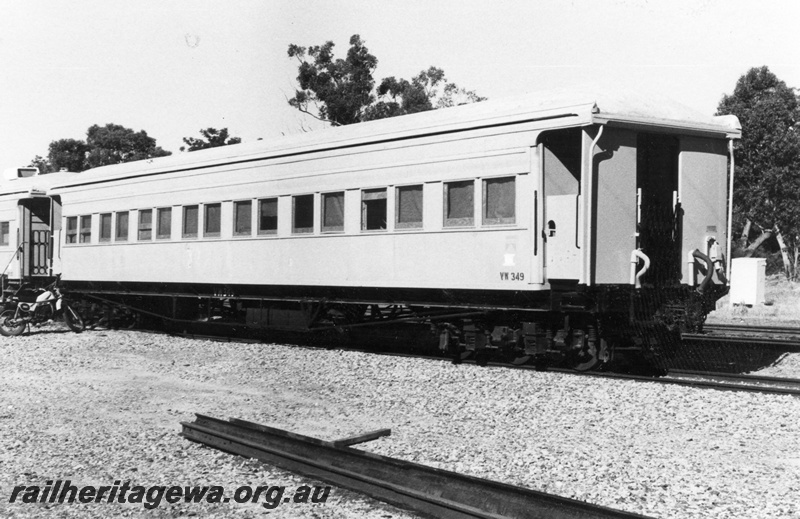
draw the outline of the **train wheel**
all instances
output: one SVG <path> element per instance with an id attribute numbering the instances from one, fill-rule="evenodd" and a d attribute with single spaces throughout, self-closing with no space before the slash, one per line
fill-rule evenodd
<path id="1" fill-rule="evenodd" d="M 576 371 L 590 371 L 598 368 L 608 360 L 608 355 L 607 344 L 605 340 L 600 340 L 598 341 L 589 341 L 586 347 L 581 352 L 579 355 L 577 364 L 573 365 Z"/>
<path id="2" fill-rule="evenodd" d="M 67 325 L 73 332 L 78 333 L 82 332 L 85 328 L 84 322 L 80 315 L 68 304 L 64 304 L 64 320 Z"/>
<path id="3" fill-rule="evenodd" d="M 4 336 L 19 336 L 24 332 L 26 325 L 25 321 L 20 322 L 14 321 L 15 314 L 15 310 L 7 310 L 0 313 L 0 334 Z"/>

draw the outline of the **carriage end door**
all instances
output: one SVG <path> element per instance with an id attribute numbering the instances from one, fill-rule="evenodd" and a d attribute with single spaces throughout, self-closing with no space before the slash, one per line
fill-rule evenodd
<path id="1" fill-rule="evenodd" d="M 21 274 L 22 278 L 48 276 L 52 275 L 51 266 L 51 210 L 52 200 L 47 197 L 37 197 L 19 201 L 20 213 L 20 238 L 22 247 Z"/>
<path id="2" fill-rule="evenodd" d="M 545 252 L 546 279 L 576 280 L 580 279 L 580 252 L 578 228 L 579 220 L 581 153 L 582 131 L 578 128 L 545 132 L 540 139 L 544 187 L 544 218 L 542 232 Z"/>

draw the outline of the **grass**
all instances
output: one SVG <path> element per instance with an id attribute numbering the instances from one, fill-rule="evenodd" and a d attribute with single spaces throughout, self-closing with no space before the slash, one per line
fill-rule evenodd
<path id="1" fill-rule="evenodd" d="M 776 275 L 767 277 L 765 287 L 765 304 L 751 305 L 730 305 L 730 296 L 726 296 L 717 302 L 717 309 L 708 316 L 707 322 L 725 324 L 741 324 L 757 326 L 761 325 L 766 326 L 800 326 L 800 283 L 787 281 L 783 275 Z"/>

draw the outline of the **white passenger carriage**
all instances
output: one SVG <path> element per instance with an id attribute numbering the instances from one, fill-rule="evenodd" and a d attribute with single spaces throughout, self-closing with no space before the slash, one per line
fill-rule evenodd
<path id="1" fill-rule="evenodd" d="M 723 252 L 728 239 L 727 194 L 730 140 L 740 136 L 736 119 L 703 117 L 666 102 L 625 95 L 606 97 L 562 93 L 488 102 L 291 136 L 94 169 L 50 182 L 45 194 L 63 205 L 63 220 L 50 222 L 55 240 L 48 256 L 61 261 L 65 286 L 78 293 L 157 314 L 175 322 L 212 317 L 253 328 L 343 328 L 415 318 L 439 329 L 441 348 L 500 348 L 565 359 L 589 368 L 608 358 L 610 349 L 660 349 L 652 329 L 696 326 L 724 288 Z M 686 311 L 698 299 L 705 311 Z M 19 246 L 23 237 L 6 245 L 9 251 Z M 15 219 L 7 215 L 10 233 Z"/>

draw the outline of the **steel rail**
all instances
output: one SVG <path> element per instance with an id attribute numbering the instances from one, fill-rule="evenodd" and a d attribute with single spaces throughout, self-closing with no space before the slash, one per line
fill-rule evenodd
<path id="1" fill-rule="evenodd" d="M 718 382 L 707 379 L 715 377 L 704 373 L 702 375 L 698 374 L 696 378 L 686 376 L 682 377 L 672 377 L 668 374 L 667 376 L 658 378 L 638 375 L 634 375 L 605 372 L 577 372 L 565 369 L 548 369 L 548 371 L 560 372 L 582 376 L 623 380 L 681 386 L 705 389 L 711 389 L 727 391 L 738 391 L 795 396 L 800 396 L 800 389 L 758 385 L 743 383 L 732 383 Z"/>
<path id="2" fill-rule="evenodd" d="M 719 372 L 711 372 L 692 370 L 670 370 L 669 376 L 680 377 L 702 377 L 719 380 L 728 380 L 735 381 L 742 384 L 772 384 L 774 386 L 782 385 L 787 389 L 795 389 L 800 390 L 800 379 L 769 376 L 742 374 Z"/>
<path id="3" fill-rule="evenodd" d="M 775 327 L 769 326 L 758 326 L 727 324 L 718 324 L 704 323 L 703 330 L 711 332 L 733 332 L 756 333 L 772 333 L 780 335 L 791 335 L 800 336 L 800 327 L 787 327 L 779 326 Z"/>
<path id="4" fill-rule="evenodd" d="M 275 466 L 365 494 L 374 498 L 433 517 L 452 519 L 478 518 L 484 519 L 524 518 L 573 519 L 606 518 L 647 518 L 642 515 L 618 510 L 511 485 L 456 473 L 362 451 L 313 438 L 237 419 L 226 421 L 198 414 L 194 422 L 182 422 L 182 435 L 189 440 L 202 443 L 227 452 L 260 460 Z"/>
<path id="5" fill-rule="evenodd" d="M 680 339 L 696 343 L 700 342 L 744 345 L 748 344 L 777 349 L 788 352 L 800 352 L 800 340 L 796 339 L 780 339 L 735 335 L 720 335 L 698 334 L 682 334 Z"/>

